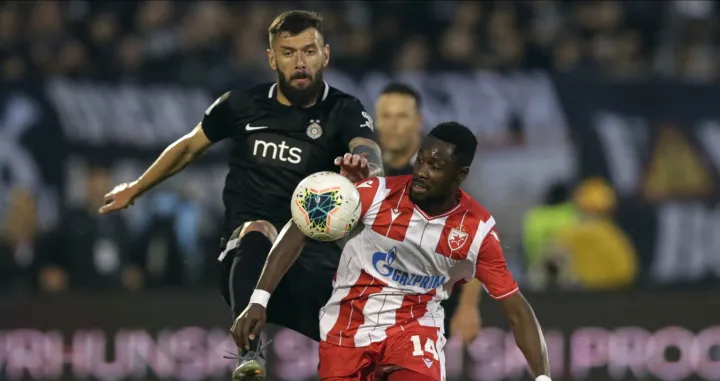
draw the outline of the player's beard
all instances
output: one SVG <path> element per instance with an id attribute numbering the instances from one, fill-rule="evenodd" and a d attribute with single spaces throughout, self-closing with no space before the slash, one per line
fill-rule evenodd
<path id="1" fill-rule="evenodd" d="M 303 106 L 311 104 L 316 100 L 323 88 L 323 82 L 322 69 L 320 69 L 313 78 L 310 74 L 295 74 L 288 80 L 280 70 L 277 70 L 278 80 L 278 86 L 283 95 L 294 105 Z M 311 83 L 305 88 L 298 88 L 292 85 L 289 81 L 300 78 L 311 78 Z"/>

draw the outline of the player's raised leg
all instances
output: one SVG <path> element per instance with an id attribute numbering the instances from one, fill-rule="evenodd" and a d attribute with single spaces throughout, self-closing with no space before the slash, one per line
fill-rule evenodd
<path id="1" fill-rule="evenodd" d="M 237 318 L 248 303 L 273 243 L 277 236 L 277 230 L 272 224 L 266 221 L 260 220 L 245 223 L 234 231 L 219 259 L 223 269 L 222 290 L 224 298 L 231 307 L 233 319 Z M 242 348 L 238 345 L 238 365 L 233 374 L 233 380 L 263 380 L 266 374 L 260 339 L 251 340 L 249 348 Z"/>

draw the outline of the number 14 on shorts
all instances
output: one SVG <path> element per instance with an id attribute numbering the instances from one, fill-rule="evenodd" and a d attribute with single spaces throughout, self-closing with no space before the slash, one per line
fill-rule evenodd
<path id="1" fill-rule="evenodd" d="M 425 342 L 424 347 L 421 344 L 422 341 L 420 335 L 414 335 L 410 337 L 410 339 L 413 345 L 413 349 L 412 356 L 423 356 L 427 353 L 431 354 L 433 358 L 437 361 L 439 360 L 438 351 L 437 353 L 435 342 L 431 338 L 427 338 Z"/>

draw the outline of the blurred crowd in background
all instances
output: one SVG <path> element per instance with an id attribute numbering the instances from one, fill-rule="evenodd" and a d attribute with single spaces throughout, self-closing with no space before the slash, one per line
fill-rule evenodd
<path id="1" fill-rule="evenodd" d="M 326 41 L 331 46 L 332 66 L 359 77 L 368 71 L 402 73 L 422 71 L 492 71 L 502 74 L 536 69 L 545 71 L 627 79 L 662 76 L 692 81 L 713 82 L 720 68 L 717 52 L 716 1 L 469 1 L 379 2 L 343 1 L 270 2 L 92 1 L 0 1 L 0 77 L 4 86 L 58 76 L 99 81 L 178 84 L 204 87 L 216 92 L 274 78 L 266 63 L 267 27 L 278 12 L 295 8 L 318 10 L 325 17 Z M 95 289 L 106 287 L 139 290 L 144 288 L 213 285 L 221 215 L 204 209 L 192 196 L 192 188 L 181 192 L 158 192 L 140 201 L 142 210 L 126 218 L 96 215 L 104 194 L 114 185 L 108 168 L 98 159 L 88 168 L 83 185 L 84 203 L 63 210 L 54 229 L 40 229 L 36 218 L 42 206 L 29 190 L 14 189 L 6 194 L 0 222 L 0 289 L 60 291 L 70 288 Z M 625 289 L 633 285 L 638 275 L 638 259 L 630 239 L 612 220 L 617 206 L 615 190 L 603 179 L 591 178 L 580 182 L 554 184 L 523 217 L 521 238 L 505 241 L 513 270 L 523 283 L 535 288 Z"/>
<path id="2" fill-rule="evenodd" d="M 7 80 L 53 75 L 83 78 L 179 83 L 224 89 L 230 84 L 247 84 L 269 76 L 265 53 L 268 23 L 281 10 L 296 8 L 317 10 L 324 15 L 328 42 L 332 48 L 333 65 L 358 74 L 374 69 L 401 72 L 427 70 L 490 70 L 504 72 L 516 70 L 538 69 L 608 75 L 620 78 L 634 78 L 652 75 L 675 76 L 697 81 L 714 81 L 719 68 L 717 53 L 716 2 L 695 0 L 663 1 L 442 1 L 406 2 L 318 1 L 278 2 L 90 1 L 72 0 L 68 1 L 4 1 L 0 6 L 0 47 L 1 77 Z"/>

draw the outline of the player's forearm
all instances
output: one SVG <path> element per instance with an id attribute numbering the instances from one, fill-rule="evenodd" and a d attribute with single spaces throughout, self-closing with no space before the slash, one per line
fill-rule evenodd
<path id="1" fill-rule="evenodd" d="M 470 307 L 475 308 L 479 305 L 482 292 L 482 285 L 479 280 L 474 280 L 470 282 L 465 284 L 461 288 L 459 302 L 459 307 Z"/>
<path id="2" fill-rule="evenodd" d="M 282 278 L 299 256 L 306 241 L 306 237 L 296 226 L 291 220 L 282 230 L 279 235 L 268 256 L 256 288 L 262 290 L 272 293 L 279 283 Z"/>
<path id="3" fill-rule="evenodd" d="M 379 176 L 384 176 L 382 156 L 381 150 L 377 143 L 367 138 L 358 137 L 351 140 L 349 145 L 349 149 L 352 154 L 363 155 L 366 157 L 370 171 L 369 175 L 370 177 Z"/>
<path id="4" fill-rule="evenodd" d="M 534 377 L 542 375 L 550 376 L 550 371 L 546 345 L 540 326 L 530 305 L 520 293 L 518 293 L 501 302 L 502 307 L 506 314 L 510 322 L 511 327 L 517 345 L 527 360 Z"/>
<path id="5" fill-rule="evenodd" d="M 138 179 L 133 185 L 137 190 L 137 196 L 141 195 L 163 181 L 181 171 L 205 151 L 193 151 L 188 137 L 183 137 L 167 147 L 151 166 Z"/>

